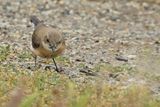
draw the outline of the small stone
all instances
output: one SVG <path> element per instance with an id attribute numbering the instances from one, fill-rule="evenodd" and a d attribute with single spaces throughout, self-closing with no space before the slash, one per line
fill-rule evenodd
<path id="1" fill-rule="evenodd" d="M 128 62 L 128 58 L 123 56 L 117 56 L 114 58 L 120 61 Z"/>
<path id="2" fill-rule="evenodd" d="M 136 55 L 128 55 L 127 58 L 132 60 L 136 58 Z"/>

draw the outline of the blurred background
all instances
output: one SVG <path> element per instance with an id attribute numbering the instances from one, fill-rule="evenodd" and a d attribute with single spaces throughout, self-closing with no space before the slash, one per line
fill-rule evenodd
<path id="1" fill-rule="evenodd" d="M 3 107 L 12 95 L 8 94 L 22 82 L 18 83 L 25 77 L 26 89 L 26 95 L 33 93 L 33 97 L 37 96 L 36 92 L 41 90 L 44 93 L 37 103 L 43 102 L 45 104 L 45 95 L 52 95 L 47 102 L 46 105 L 52 103 L 51 100 L 55 93 L 49 92 L 46 90 L 53 90 L 57 92 L 57 88 L 62 88 L 62 92 L 68 89 L 70 93 L 70 85 L 63 88 L 65 81 L 69 81 L 64 75 L 60 77 L 60 74 L 54 73 L 52 68 L 46 71 L 45 72 L 46 65 L 49 63 L 44 59 L 38 58 L 40 68 L 34 72 L 33 67 L 34 60 L 32 57 L 30 50 L 31 38 L 34 28 L 29 19 L 31 15 L 35 15 L 49 25 L 61 30 L 66 40 L 67 48 L 65 54 L 55 59 L 58 61 L 58 65 L 64 68 L 64 73 L 73 81 L 80 86 L 85 83 L 96 84 L 97 81 L 102 81 L 107 87 L 107 94 L 102 92 L 105 96 L 112 92 L 112 99 L 115 93 L 118 93 L 116 99 L 106 100 L 104 95 L 100 94 L 102 101 L 100 105 L 97 100 L 97 107 L 103 107 L 108 104 L 108 107 L 144 107 L 140 100 L 131 100 L 131 105 L 127 106 L 130 102 L 125 99 L 132 99 L 128 96 L 139 96 L 138 92 L 139 88 L 133 88 L 126 98 L 125 94 L 121 101 L 119 89 L 126 89 L 132 85 L 145 85 L 158 100 L 160 96 L 160 21 L 160 0 L 25 0 L 0 0 L 0 76 L 0 83 L 2 83 L 0 90 L 0 103 Z M 159 107 L 158 103 L 153 102 L 147 107 Z M 48 82 L 56 84 L 55 87 L 40 81 L 43 79 Z M 91 71 L 95 76 L 87 76 L 83 74 L 84 72 L 89 75 Z M 125 105 L 114 106 L 114 104 L 118 104 L 122 101 Z M 69 97 L 71 98 L 79 92 L 79 90 Z M 64 101 L 65 97 L 57 97 Z M 84 98 L 88 98 L 84 91 L 82 91 L 85 96 Z M 111 91 L 109 87 L 113 88 L 114 91 Z M 76 102 L 77 105 L 81 104 L 81 102 Z M 96 80 L 99 75 L 101 79 Z M 50 65 L 52 65 L 52 61 L 49 61 Z M 139 89 L 143 91 L 144 87 Z M 73 107 L 81 107 L 78 106 L 73 105 Z M 94 88 L 93 92 L 98 89 Z M 114 87 L 118 87 L 118 91 Z"/>

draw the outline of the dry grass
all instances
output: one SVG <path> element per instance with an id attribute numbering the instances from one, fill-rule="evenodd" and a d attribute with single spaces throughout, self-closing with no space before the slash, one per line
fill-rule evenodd
<path id="1" fill-rule="evenodd" d="M 91 84 L 92 83 L 79 84 L 75 83 L 69 79 L 66 75 L 54 73 L 55 72 L 48 71 L 42 72 L 44 71 L 35 71 L 31 73 L 24 71 L 19 70 L 16 72 L 12 70 L 8 70 L 1 68 L 0 74 L 0 81 L 1 85 L 0 90 L 0 106 L 3 107 L 6 105 L 14 107 L 46 107 L 44 106 L 51 107 L 107 107 L 159 107 L 160 105 L 159 101 L 156 100 L 152 95 L 147 86 L 141 85 L 132 84 L 128 87 L 124 88 L 119 85 L 109 85 L 105 83 L 101 80 L 98 80 L 97 83 Z M 15 87 L 20 87 L 18 88 Z"/>

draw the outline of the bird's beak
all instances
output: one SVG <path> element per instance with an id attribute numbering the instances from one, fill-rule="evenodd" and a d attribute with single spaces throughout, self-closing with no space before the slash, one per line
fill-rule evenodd
<path id="1" fill-rule="evenodd" d="M 53 53 L 56 49 L 54 45 L 53 45 L 49 45 L 49 47 L 52 51 Z"/>

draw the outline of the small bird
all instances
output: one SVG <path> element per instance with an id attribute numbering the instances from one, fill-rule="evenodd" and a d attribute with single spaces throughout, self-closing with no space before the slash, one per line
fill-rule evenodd
<path id="1" fill-rule="evenodd" d="M 43 22 L 44 21 L 39 20 L 36 16 L 31 16 L 30 19 L 30 21 L 34 24 L 35 28 L 33 33 L 32 36 L 32 43 L 31 50 L 35 59 L 35 67 L 36 65 L 37 56 L 44 58 L 52 58 L 53 61 L 56 68 L 56 71 L 59 72 L 59 70 L 56 63 L 54 58 L 58 56 L 64 52 L 66 46 L 65 44 L 65 40 L 61 33 L 56 29 L 50 26 L 45 25 Z"/>

